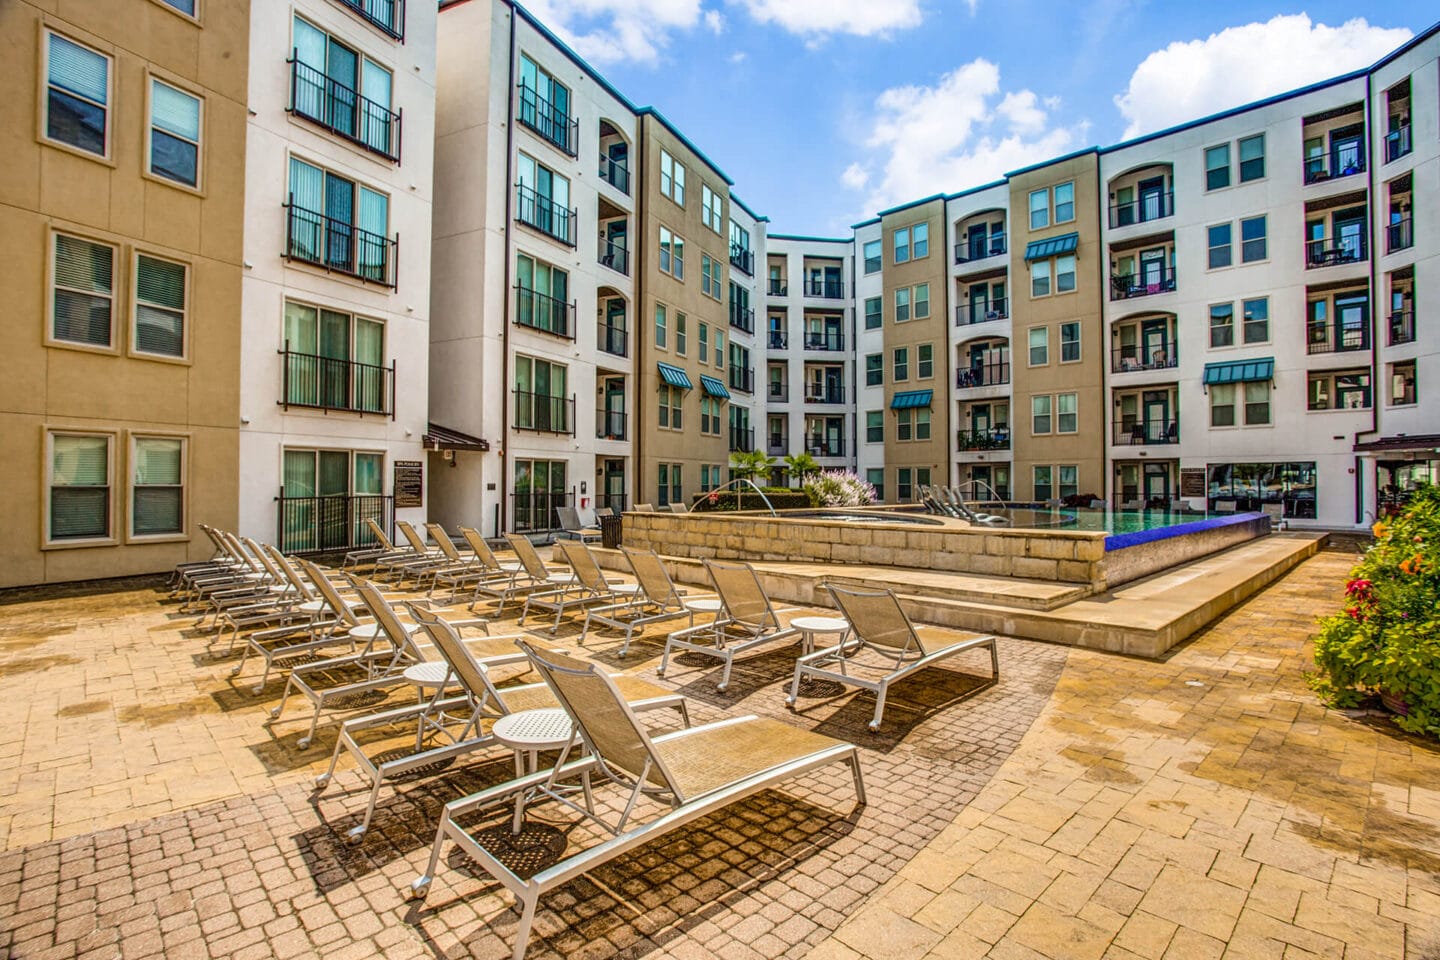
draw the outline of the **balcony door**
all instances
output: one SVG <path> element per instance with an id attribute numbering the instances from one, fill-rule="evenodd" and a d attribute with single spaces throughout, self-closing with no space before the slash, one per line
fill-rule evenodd
<path id="1" fill-rule="evenodd" d="M 604 381 L 604 400 L 602 436 L 608 439 L 624 440 L 626 435 L 626 396 L 625 381 L 623 377 L 610 377 Z"/>
<path id="2" fill-rule="evenodd" d="M 1358 124 L 1336 129 L 1330 133 L 1331 176 L 1342 176 L 1358 172 L 1363 169 L 1362 151 L 1363 147 L 1363 125 Z"/>
<path id="3" fill-rule="evenodd" d="M 1365 219 L 1363 211 L 1358 213 L 1346 211 L 1333 216 L 1332 228 L 1335 245 L 1342 253 L 1343 257 L 1349 261 L 1364 259 Z"/>
<path id="4" fill-rule="evenodd" d="M 1337 296 L 1335 302 L 1337 350 L 1364 350 L 1369 326 L 1368 305 L 1368 296 L 1362 295 L 1356 296 Z"/>
<path id="5" fill-rule="evenodd" d="M 972 408 L 972 429 L 975 434 L 985 437 L 992 428 L 991 409 L 989 404 L 974 404 Z"/>
<path id="6" fill-rule="evenodd" d="M 1167 464 L 1147 463 L 1144 466 L 1144 486 L 1145 506 L 1167 507 L 1170 502 L 1170 472 Z"/>
<path id="7" fill-rule="evenodd" d="M 1149 443 L 1165 441 L 1171 420 L 1171 403 L 1168 391 L 1145 391 L 1142 399 L 1144 418 L 1145 440 Z"/>
<path id="8" fill-rule="evenodd" d="M 982 223 L 969 226 L 967 230 L 967 244 L 968 248 L 967 259 L 972 260 L 982 259 L 988 256 L 989 250 L 988 223 Z"/>
<path id="9" fill-rule="evenodd" d="M 1166 319 L 1145 320 L 1141 326 L 1142 363 L 1155 367 L 1162 367 L 1166 365 L 1169 352 L 1169 325 Z"/>
<path id="10" fill-rule="evenodd" d="M 1152 294 L 1161 292 L 1165 290 L 1165 278 L 1166 252 L 1165 248 L 1154 248 L 1141 251 L 1139 256 L 1140 276 L 1140 284 L 1145 292 Z"/>
<path id="11" fill-rule="evenodd" d="M 1164 180 L 1162 176 L 1141 181 L 1139 185 L 1139 219 L 1144 222 L 1164 217 Z"/>

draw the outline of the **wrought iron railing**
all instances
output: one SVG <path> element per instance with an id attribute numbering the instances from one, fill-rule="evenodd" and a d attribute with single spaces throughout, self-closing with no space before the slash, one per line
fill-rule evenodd
<path id="1" fill-rule="evenodd" d="M 1317 268 L 1361 261 L 1367 257 L 1365 238 L 1361 234 L 1338 239 L 1324 238 L 1306 241 L 1306 268 Z"/>
<path id="2" fill-rule="evenodd" d="M 1392 346 L 1414 342 L 1416 338 L 1415 314 L 1413 310 L 1406 310 L 1393 313 L 1388 317 L 1389 331 L 1388 345 Z"/>
<path id="3" fill-rule="evenodd" d="M 970 430 L 961 429 L 957 431 L 956 441 L 957 449 L 963 451 L 994 450 L 1009 449 L 1011 441 L 1009 427 L 997 426 L 998 427 Z"/>
<path id="4" fill-rule="evenodd" d="M 829 384 L 806 384 L 805 397 L 805 403 L 818 403 L 841 404 L 845 403 L 846 392 L 843 385 Z"/>
<path id="5" fill-rule="evenodd" d="M 599 350 L 620 357 L 628 357 L 628 332 L 624 326 L 615 326 L 602 323 L 597 326 L 597 345 Z"/>
<path id="6" fill-rule="evenodd" d="M 516 219 L 543 232 L 572 247 L 576 246 L 576 232 L 575 227 L 578 216 L 578 210 L 564 207 L 524 184 L 517 184 Z"/>
<path id="7" fill-rule="evenodd" d="M 787 451 L 786 437 L 782 434 L 769 434 L 767 441 L 767 453 L 774 455 L 779 454 L 784 455 Z"/>
<path id="8" fill-rule="evenodd" d="M 1010 364 L 1005 362 L 976 365 L 968 368 L 956 369 L 956 387 L 961 388 L 972 388 L 1008 384 L 1010 380 Z"/>
<path id="9" fill-rule="evenodd" d="M 788 383 L 783 381 L 770 381 L 768 389 L 768 399 L 779 402 L 786 402 L 788 399 Z"/>
<path id="10" fill-rule="evenodd" d="M 367 150 L 396 162 L 400 161 L 401 115 L 328 77 L 322 71 L 293 58 L 287 61 L 292 69 L 289 111 Z"/>
<path id="11" fill-rule="evenodd" d="M 955 244 L 954 249 L 955 261 L 957 265 L 988 259 L 992 257 L 1003 255 L 1007 250 L 1006 238 L 1004 234 L 993 234 L 985 238 L 976 238 L 963 240 Z"/>
<path id="12" fill-rule="evenodd" d="M 1142 274 L 1126 274 L 1111 277 L 1110 300 L 1121 300 L 1173 292 L 1176 288 L 1176 271 L 1174 267 L 1165 267 L 1158 270 L 1149 270 Z"/>
<path id="13" fill-rule="evenodd" d="M 616 161 L 602 152 L 599 159 L 599 176 L 622 193 L 629 195 L 630 177 L 627 164 Z"/>
<path id="14" fill-rule="evenodd" d="M 754 276 L 754 256 L 753 251 L 732 242 L 730 249 L 730 264 L 748 276 Z"/>
<path id="15" fill-rule="evenodd" d="M 732 364 L 729 371 L 729 384 L 730 388 L 746 393 L 754 393 L 754 368 L 734 365 Z"/>
<path id="16" fill-rule="evenodd" d="M 285 348 L 279 351 L 282 358 L 282 406 L 376 414 L 394 417 L 395 386 L 395 365 L 384 366 L 291 351 L 287 342 Z"/>
<path id="17" fill-rule="evenodd" d="M 1174 214 L 1173 191 L 1157 195 L 1148 195 L 1132 201 L 1112 204 L 1109 209 L 1109 225 L 1113 229 L 1170 217 Z"/>
<path id="18" fill-rule="evenodd" d="M 729 322 L 731 326 L 746 333 L 754 333 L 755 312 L 754 308 L 739 307 L 732 302 L 729 307 Z"/>
<path id="19" fill-rule="evenodd" d="M 1173 343 L 1147 351 L 1138 345 L 1123 346 L 1112 349 L 1112 373 L 1123 373 L 1175 368 L 1178 364 L 1178 345 Z"/>
<path id="20" fill-rule="evenodd" d="M 601 242 L 598 246 L 598 252 L 597 259 L 600 264 L 627 276 L 629 275 L 628 252 L 625 247 L 609 240 Z"/>
<path id="21" fill-rule="evenodd" d="M 955 326 L 964 326 L 1008 318 L 1008 298 L 998 298 L 993 300 L 959 304 L 955 307 Z"/>
<path id="22" fill-rule="evenodd" d="M 289 201 L 283 205 L 286 211 L 286 258 L 320 266 L 330 271 L 391 287 L 395 287 L 398 258 L 398 237 L 391 238 L 364 230 L 353 224 L 297 205 L 292 194 Z"/>
<path id="23" fill-rule="evenodd" d="M 729 452 L 751 452 L 754 448 L 754 428 L 730 426 Z"/>
<path id="24" fill-rule="evenodd" d="M 1114 424 L 1114 445 L 1136 445 L 1179 444 L 1178 420 L 1172 419 L 1123 420 Z"/>
<path id="25" fill-rule="evenodd" d="M 404 42 L 405 8 L 405 0 L 336 0 L 343 6 L 353 11 L 362 19 L 394 39 Z"/>
<path id="26" fill-rule="evenodd" d="M 845 340 L 843 332 L 838 330 L 825 332 L 805 332 L 804 337 L 804 349 L 808 350 L 831 351 L 842 351 L 845 347 Z"/>
<path id="27" fill-rule="evenodd" d="M 514 428 L 518 430 L 575 435 L 574 417 L 575 399 L 518 390 L 514 390 Z"/>
<path id="28" fill-rule="evenodd" d="M 785 281 L 774 279 L 770 279 L 767 284 L 767 291 L 770 296 L 779 296 L 783 297 L 788 295 L 788 286 Z"/>
<path id="29" fill-rule="evenodd" d="M 1304 181 L 1307 185 L 1366 172 L 1365 156 L 1357 148 L 1353 151 L 1343 151 L 1333 156 L 1322 156 L 1309 158 L 1304 161 Z"/>
<path id="30" fill-rule="evenodd" d="M 784 350 L 788 349 L 788 332 L 772 330 L 768 334 L 768 348 L 772 350 Z"/>
<path id="31" fill-rule="evenodd" d="M 1406 216 L 1387 224 L 1387 254 L 1410 248 L 1414 242 L 1412 217 Z"/>
<path id="32" fill-rule="evenodd" d="M 514 533 L 531 533 L 556 531 L 562 529 L 558 514 L 558 508 L 569 506 L 570 497 L 568 493 L 558 493 L 518 491 L 511 494 L 512 510 L 512 528 Z"/>
<path id="33" fill-rule="evenodd" d="M 525 287 L 517 284 L 515 321 L 518 325 L 575 340 L 575 318 L 576 304 Z"/>
<path id="34" fill-rule="evenodd" d="M 1387 133 L 1385 140 L 1385 162 L 1391 162 L 1410 153 L 1412 149 L 1411 132 L 1411 124 L 1404 124 Z"/>
<path id="35" fill-rule="evenodd" d="M 805 447 L 813 456 L 840 457 L 845 455 L 845 443 L 843 438 L 837 437 L 826 437 L 822 435 L 809 435 L 806 440 Z"/>
<path id="36" fill-rule="evenodd" d="M 378 545 L 366 521 L 372 520 L 388 533 L 392 531 L 394 505 L 392 496 L 372 495 L 289 496 L 282 490 L 276 498 L 278 519 L 276 542 L 280 550 L 288 554 L 309 553 Z"/>
<path id="37" fill-rule="evenodd" d="M 536 90 L 522 82 L 518 86 L 518 121 L 572 157 L 578 156 L 579 128 L 578 120 L 557 109 L 555 105 Z"/>
<path id="38" fill-rule="evenodd" d="M 1368 325 L 1343 326 L 1339 324 L 1320 321 L 1307 322 L 1306 342 L 1308 355 L 1367 350 L 1370 346 L 1370 331 Z"/>
<path id="39" fill-rule="evenodd" d="M 596 410 L 596 435 L 598 439 L 618 440 L 622 441 L 628 438 L 626 429 L 627 417 L 625 411 L 614 411 L 602 409 Z"/>
<path id="40" fill-rule="evenodd" d="M 803 285 L 803 295 L 807 297 L 825 299 L 842 299 L 844 295 L 844 288 L 843 281 L 836 279 L 806 279 Z"/>

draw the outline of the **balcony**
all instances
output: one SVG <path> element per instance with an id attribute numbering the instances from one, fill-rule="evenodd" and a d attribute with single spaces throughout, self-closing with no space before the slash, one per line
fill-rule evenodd
<path id="1" fill-rule="evenodd" d="M 768 336 L 768 349 L 775 350 L 784 350 L 788 349 L 788 332 L 780 331 L 770 330 Z"/>
<path id="2" fill-rule="evenodd" d="M 1114 424 L 1113 444 L 1121 446 L 1138 445 L 1179 444 L 1178 419 L 1163 419 L 1125 421 Z"/>
<path id="3" fill-rule="evenodd" d="M 600 178 L 622 193 L 628 196 L 630 192 L 630 175 L 626 164 L 618 162 L 604 153 L 601 153 L 599 159 L 599 174 Z"/>
<path id="4" fill-rule="evenodd" d="M 623 441 L 627 439 L 626 425 L 627 417 L 625 411 L 613 411 L 602 409 L 596 409 L 596 439 Z"/>
<path id="5" fill-rule="evenodd" d="M 956 440 L 957 451 L 1010 450 L 1010 433 L 1007 426 L 996 426 L 998 427 L 966 431 L 962 429 L 957 431 Z"/>
<path id="6" fill-rule="evenodd" d="M 597 262 L 623 275 L 628 276 L 628 251 L 624 246 L 617 244 L 612 241 L 602 241 L 598 247 Z"/>
<path id="7" fill-rule="evenodd" d="M 978 237 L 956 243 L 954 248 L 955 264 L 961 265 L 979 261 L 1002 255 L 1007 252 L 1006 238 L 1003 233 L 982 238 Z"/>
<path id="8" fill-rule="evenodd" d="M 1306 186 L 1344 177 L 1364 173 L 1366 169 L 1365 155 L 1357 149 L 1353 151 L 1344 151 L 1331 156 L 1317 156 L 1304 160 L 1303 176 Z"/>
<path id="9" fill-rule="evenodd" d="M 395 287 L 398 255 L 398 237 L 393 239 L 364 230 L 348 222 L 297 206 L 292 195 L 287 204 L 285 258 L 322 267 L 329 272 L 338 273 L 391 288 Z"/>
<path id="10" fill-rule="evenodd" d="M 1312 269 L 1363 261 L 1367 256 L 1365 238 L 1361 235 L 1353 235 L 1338 240 L 1322 238 L 1306 242 L 1306 269 Z"/>
<path id="11" fill-rule="evenodd" d="M 619 357 L 628 357 L 628 332 L 625 327 L 602 323 L 597 325 L 597 346 L 600 351 Z"/>
<path id="12" fill-rule="evenodd" d="M 1008 318 L 1008 298 L 998 298 L 987 302 L 983 301 L 957 305 L 955 309 L 955 326 L 964 326 Z"/>
<path id="13" fill-rule="evenodd" d="M 1388 163 L 1407 155 L 1412 151 L 1411 127 L 1408 123 L 1400 126 L 1388 133 L 1385 138 L 1385 162 Z"/>
<path id="14" fill-rule="evenodd" d="M 515 321 L 518 325 L 571 340 L 575 340 L 575 305 L 543 293 L 517 285 Z"/>
<path id="15" fill-rule="evenodd" d="M 740 427 L 731 425 L 730 430 L 729 448 L 730 452 L 752 452 L 754 448 L 754 428 Z"/>
<path id="16" fill-rule="evenodd" d="M 518 390 L 514 390 L 514 428 L 518 431 L 575 435 L 575 399 Z"/>
<path id="17" fill-rule="evenodd" d="M 767 452 L 771 455 L 786 455 L 788 446 L 784 434 L 770 434 L 768 438 L 767 447 Z"/>
<path id="18" fill-rule="evenodd" d="M 291 98 L 288 111 L 364 149 L 394 162 L 400 162 L 401 115 L 326 76 L 323 71 L 291 58 Z"/>
<path id="19" fill-rule="evenodd" d="M 279 352 L 282 357 L 282 398 L 279 402 L 286 410 L 291 407 L 370 414 L 394 417 L 395 385 L 395 365 L 382 366 L 291 351 L 287 346 Z"/>
<path id="20" fill-rule="evenodd" d="M 1112 204 L 1109 208 L 1109 225 L 1112 230 L 1171 217 L 1174 213 L 1174 198 L 1173 192 L 1151 194 L 1128 202 Z"/>
<path id="21" fill-rule="evenodd" d="M 286 496 L 283 491 L 277 499 L 277 535 L 274 543 L 286 554 L 300 554 L 377 545 L 373 533 L 365 520 L 373 520 L 384 530 L 393 532 L 393 496 L 363 495 Z"/>
<path id="22" fill-rule="evenodd" d="M 767 398 L 772 401 L 779 402 L 788 402 L 788 383 L 781 381 L 771 381 L 768 386 Z"/>
<path id="23" fill-rule="evenodd" d="M 1010 380 L 1010 364 L 1006 362 L 975 365 L 969 368 L 964 368 L 956 370 L 956 387 L 963 389 L 1009 384 Z"/>
<path id="24" fill-rule="evenodd" d="M 405 0 L 337 0 L 340 4 L 356 13 L 360 18 L 394 39 L 404 42 Z"/>
<path id="25" fill-rule="evenodd" d="M 1176 290 L 1176 271 L 1174 267 L 1165 267 L 1158 270 L 1151 269 L 1142 274 L 1136 274 L 1112 276 L 1110 286 L 1110 300 L 1115 301 L 1124 300 L 1173 292 Z"/>
<path id="26" fill-rule="evenodd" d="M 821 457 L 845 457 L 845 446 L 844 439 L 839 437 L 827 437 L 820 435 L 812 435 L 806 438 L 805 448 L 814 456 Z"/>
<path id="27" fill-rule="evenodd" d="M 1410 343 L 1415 341 L 1416 337 L 1415 316 L 1413 310 L 1394 312 L 1388 318 L 1388 328 L 1389 332 L 1388 345 L 1392 346 Z"/>
<path id="28" fill-rule="evenodd" d="M 844 286 L 843 281 L 836 279 L 810 279 L 803 282 L 803 295 L 810 298 L 831 299 L 844 299 Z"/>
<path id="29" fill-rule="evenodd" d="M 781 297 L 788 296 L 788 285 L 784 280 L 770 279 L 767 284 L 767 289 L 768 295 L 772 296 Z"/>
<path id="30" fill-rule="evenodd" d="M 754 368 L 731 365 L 729 372 L 729 387 L 744 393 L 753 394 L 754 390 Z"/>
<path id="31" fill-rule="evenodd" d="M 1178 367 L 1178 344 L 1172 343 L 1152 351 L 1147 355 L 1136 345 L 1116 347 L 1112 351 L 1112 373 L 1125 373 L 1169 369 Z"/>
<path id="32" fill-rule="evenodd" d="M 754 333 L 755 312 L 754 308 L 742 308 L 733 303 L 729 306 L 729 325 L 746 333 Z"/>
<path id="33" fill-rule="evenodd" d="M 816 384 L 812 383 L 806 385 L 805 394 L 805 403 L 842 404 L 846 402 L 846 391 L 842 384 Z"/>
<path id="34" fill-rule="evenodd" d="M 805 332 L 803 345 L 805 350 L 830 351 L 844 351 L 844 336 L 842 331 L 828 331 L 824 332 Z"/>
<path id="35" fill-rule="evenodd" d="M 748 276 L 754 276 L 754 255 L 753 251 L 732 242 L 730 250 L 730 264 Z"/>
<path id="36" fill-rule="evenodd" d="M 517 85 L 519 92 L 517 118 L 520 124 L 530 129 L 571 157 L 578 157 L 579 129 L 578 121 L 558 109 L 535 89 L 522 83 Z"/>
<path id="37" fill-rule="evenodd" d="M 522 183 L 517 185 L 516 220 L 532 227 L 571 247 L 576 247 L 576 224 L 579 213 L 574 209 L 568 209 Z"/>
<path id="38" fill-rule="evenodd" d="M 1346 326 L 1324 322 L 1308 322 L 1306 331 L 1307 351 L 1309 355 L 1368 350 L 1370 346 L 1370 331 L 1368 325 Z"/>
<path id="39" fill-rule="evenodd" d="M 1396 252 L 1413 247 L 1413 238 L 1412 219 L 1409 215 L 1389 223 L 1386 228 L 1387 234 L 1387 254 Z"/>

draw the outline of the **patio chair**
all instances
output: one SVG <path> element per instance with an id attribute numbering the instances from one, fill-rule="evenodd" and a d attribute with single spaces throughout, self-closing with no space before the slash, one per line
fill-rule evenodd
<path id="1" fill-rule="evenodd" d="M 554 548 L 561 553 L 574 572 L 574 580 L 552 590 L 534 591 L 527 595 L 519 622 L 523 626 L 533 607 L 555 611 L 555 622 L 550 629 L 551 634 L 556 633 L 567 609 L 603 604 L 612 604 L 623 598 L 633 597 L 640 588 L 635 584 L 610 583 L 584 542 L 557 541 Z"/>
<path id="2" fill-rule="evenodd" d="M 357 548 L 346 552 L 341 565 L 341 570 L 349 570 L 362 564 L 369 563 L 373 565 L 398 552 L 395 546 L 374 518 L 365 518 L 365 522 L 375 543 L 371 546 Z"/>
<path id="3" fill-rule="evenodd" d="M 583 527 L 578 512 L 574 507 L 557 507 L 556 511 L 562 528 L 562 535 L 567 538 L 580 540 L 582 542 L 590 542 L 599 541 L 602 532 L 597 528 Z"/>
<path id="4" fill-rule="evenodd" d="M 175 565 L 167 585 L 172 591 L 177 590 L 186 574 L 195 574 L 202 570 L 209 571 L 229 569 L 233 561 L 217 529 L 207 524 L 201 523 L 198 525 L 203 533 L 211 540 L 215 548 L 210 558 L 205 560 L 185 562 Z"/>
<path id="5" fill-rule="evenodd" d="M 448 567 L 450 561 L 439 546 L 430 546 L 411 523 L 397 520 L 397 526 L 410 545 L 412 551 L 410 557 L 400 559 L 389 570 L 394 574 L 396 584 L 403 584 L 408 580 L 413 580 L 417 588 L 421 587 L 427 577 L 432 577 L 435 572 Z"/>
<path id="6" fill-rule="evenodd" d="M 310 623 L 318 611 L 316 603 L 319 599 L 304 579 L 293 575 L 293 568 L 288 572 L 279 565 L 289 561 L 269 546 L 246 538 L 245 544 L 267 571 L 269 577 L 277 586 L 272 587 L 268 596 L 247 596 L 229 599 L 217 598 L 215 611 L 216 643 L 223 639 L 228 629 L 232 637 L 226 655 L 231 654 L 242 629 L 264 626 L 276 627 Z"/>
<path id="7" fill-rule="evenodd" d="M 182 612 L 195 612 L 196 606 L 216 593 L 234 595 L 246 593 L 258 594 L 268 591 L 267 573 L 258 561 L 250 555 L 238 538 L 231 533 L 218 530 L 217 534 L 230 556 L 230 563 L 218 568 L 200 568 L 182 573 L 180 584 L 176 592 L 183 597 Z"/>
<path id="8" fill-rule="evenodd" d="M 406 606 L 449 669 L 432 696 L 420 703 L 342 722 L 329 768 L 316 779 L 316 790 L 324 790 L 333 776 L 342 751 L 349 751 L 370 783 L 368 803 L 360 823 L 346 832 L 347 843 L 359 844 L 370 826 L 382 785 L 393 778 L 412 775 L 451 760 L 495 744 L 489 726 L 501 716 L 524 710 L 560 707 L 559 702 L 544 682 L 497 688 L 488 674 L 494 659 L 478 658 L 453 624 L 444 620 L 420 603 L 405 602 Z M 686 728 L 691 724 L 684 696 L 636 677 L 612 675 L 631 710 L 675 709 Z M 366 732 L 415 723 L 417 738 L 415 751 L 388 750 L 369 753 L 359 738 Z M 442 734 L 449 742 L 427 744 L 422 736 L 428 728 L 437 740 Z"/>
<path id="9" fill-rule="evenodd" d="M 505 539 L 516 553 L 521 568 L 508 583 L 490 582 L 477 584 L 477 594 L 471 605 L 472 612 L 482 595 L 498 601 L 494 614 L 498 618 L 507 603 L 512 599 L 540 590 L 555 590 L 575 582 L 573 573 L 558 573 L 550 569 L 539 556 L 533 545 L 524 535 L 506 534 Z"/>
<path id="10" fill-rule="evenodd" d="M 401 546 L 393 543 L 380 525 L 373 518 L 366 518 L 365 523 L 384 552 L 372 560 L 372 576 L 381 576 L 387 574 L 391 567 L 406 561 L 417 559 L 415 552 L 409 545 Z"/>
<path id="11" fill-rule="evenodd" d="M 757 573 L 749 563 L 732 563 L 704 559 L 704 564 L 721 600 L 722 608 L 713 623 L 676 631 L 669 635 L 657 674 L 664 677 L 672 651 L 676 649 L 697 653 L 724 661 L 724 668 L 716 690 L 723 692 L 727 689 L 735 655 L 770 642 L 798 636 L 798 629 L 783 626 L 763 589 Z M 709 642 L 700 642 L 698 638 L 707 638 Z"/>
<path id="12" fill-rule="evenodd" d="M 675 514 L 687 514 L 689 510 L 686 504 L 682 502 L 671 502 L 669 506 L 670 511 Z"/>
<path id="13" fill-rule="evenodd" d="M 875 733 L 881 725 L 887 693 L 893 683 L 945 659 L 970 649 L 989 648 L 994 684 L 999 680 L 998 652 L 994 635 L 966 636 L 940 646 L 927 645 L 914 627 L 892 591 L 866 592 L 843 589 L 827 584 L 827 588 L 840 612 L 851 623 L 851 631 L 838 645 L 800 657 L 786 702 L 794 710 L 802 677 L 810 676 L 869 690 L 876 694 L 876 707 L 868 729 Z"/>
<path id="14" fill-rule="evenodd" d="M 607 605 L 588 608 L 580 642 L 583 646 L 593 623 L 625 631 L 625 640 L 618 654 L 623 657 L 627 654 L 635 629 L 687 615 L 693 628 L 695 611 L 685 605 L 684 592 L 675 586 L 658 554 L 653 551 L 622 547 L 621 551 L 630 564 L 637 581 L 638 591 L 625 600 Z"/>
<path id="15" fill-rule="evenodd" d="M 633 508 L 633 512 L 656 512 L 656 510 L 652 503 L 636 503 Z"/>
<path id="16" fill-rule="evenodd" d="M 443 811 L 426 871 L 410 885 L 410 895 L 418 899 L 428 895 L 447 838 L 516 896 L 521 912 L 513 958 L 523 959 L 540 896 L 614 858 L 704 816 L 805 773 L 838 762 L 850 766 L 858 805 L 866 803 L 857 747 L 774 720 L 747 715 L 653 737 L 645 732 L 617 685 L 599 667 L 519 641 L 532 663 L 569 713 L 589 756 L 567 764 L 568 748 L 552 770 L 538 772 L 449 803 Z M 605 842 L 585 848 L 528 876 L 519 875 L 515 857 L 486 849 L 481 831 L 461 824 L 475 813 L 535 791 L 598 825 L 611 835 Z M 594 773 L 629 795 L 622 811 L 613 821 L 577 805 L 557 789 L 562 782 Z M 644 795 L 670 808 L 643 822 L 636 805 Z"/>

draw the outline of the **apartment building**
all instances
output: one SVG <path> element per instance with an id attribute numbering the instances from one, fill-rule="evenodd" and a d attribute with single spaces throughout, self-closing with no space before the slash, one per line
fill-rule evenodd
<path id="1" fill-rule="evenodd" d="M 0 31 L 8 40 L 3 91 L 7 122 L 1 124 L 0 239 L 8 261 L 0 286 L 6 342 L 5 376 L 0 379 L 0 482 L 7 491 L 0 556 L 0 587 L 152 572 L 213 553 L 197 522 L 235 526 L 237 500 L 240 319 L 249 3 L 198 3 L 192 0 L 135 0 L 63 5 L 17 1 L 0 5 Z"/>
<path id="2" fill-rule="evenodd" d="M 885 272 L 884 239 L 881 218 L 877 217 L 853 225 L 855 345 L 854 349 L 855 419 L 854 470 L 875 488 L 878 500 L 884 501 L 894 490 L 886 486 L 887 447 L 887 424 L 886 385 L 890 378 L 886 373 Z M 888 433 L 893 438 L 893 426 Z"/>
<path id="3" fill-rule="evenodd" d="M 724 329 L 712 332 L 712 350 L 729 365 L 727 380 L 731 395 L 728 406 L 729 453 L 745 453 L 767 449 L 772 438 L 767 436 L 766 405 L 769 391 L 764 326 L 757 331 L 757 312 L 763 315 L 765 301 L 763 267 L 766 262 L 768 218 L 755 214 L 733 192 L 730 196 L 729 221 L 728 348 Z M 721 480 L 713 470 L 702 476 L 701 492 L 706 492 L 729 479 L 727 466 L 725 478 Z"/>

